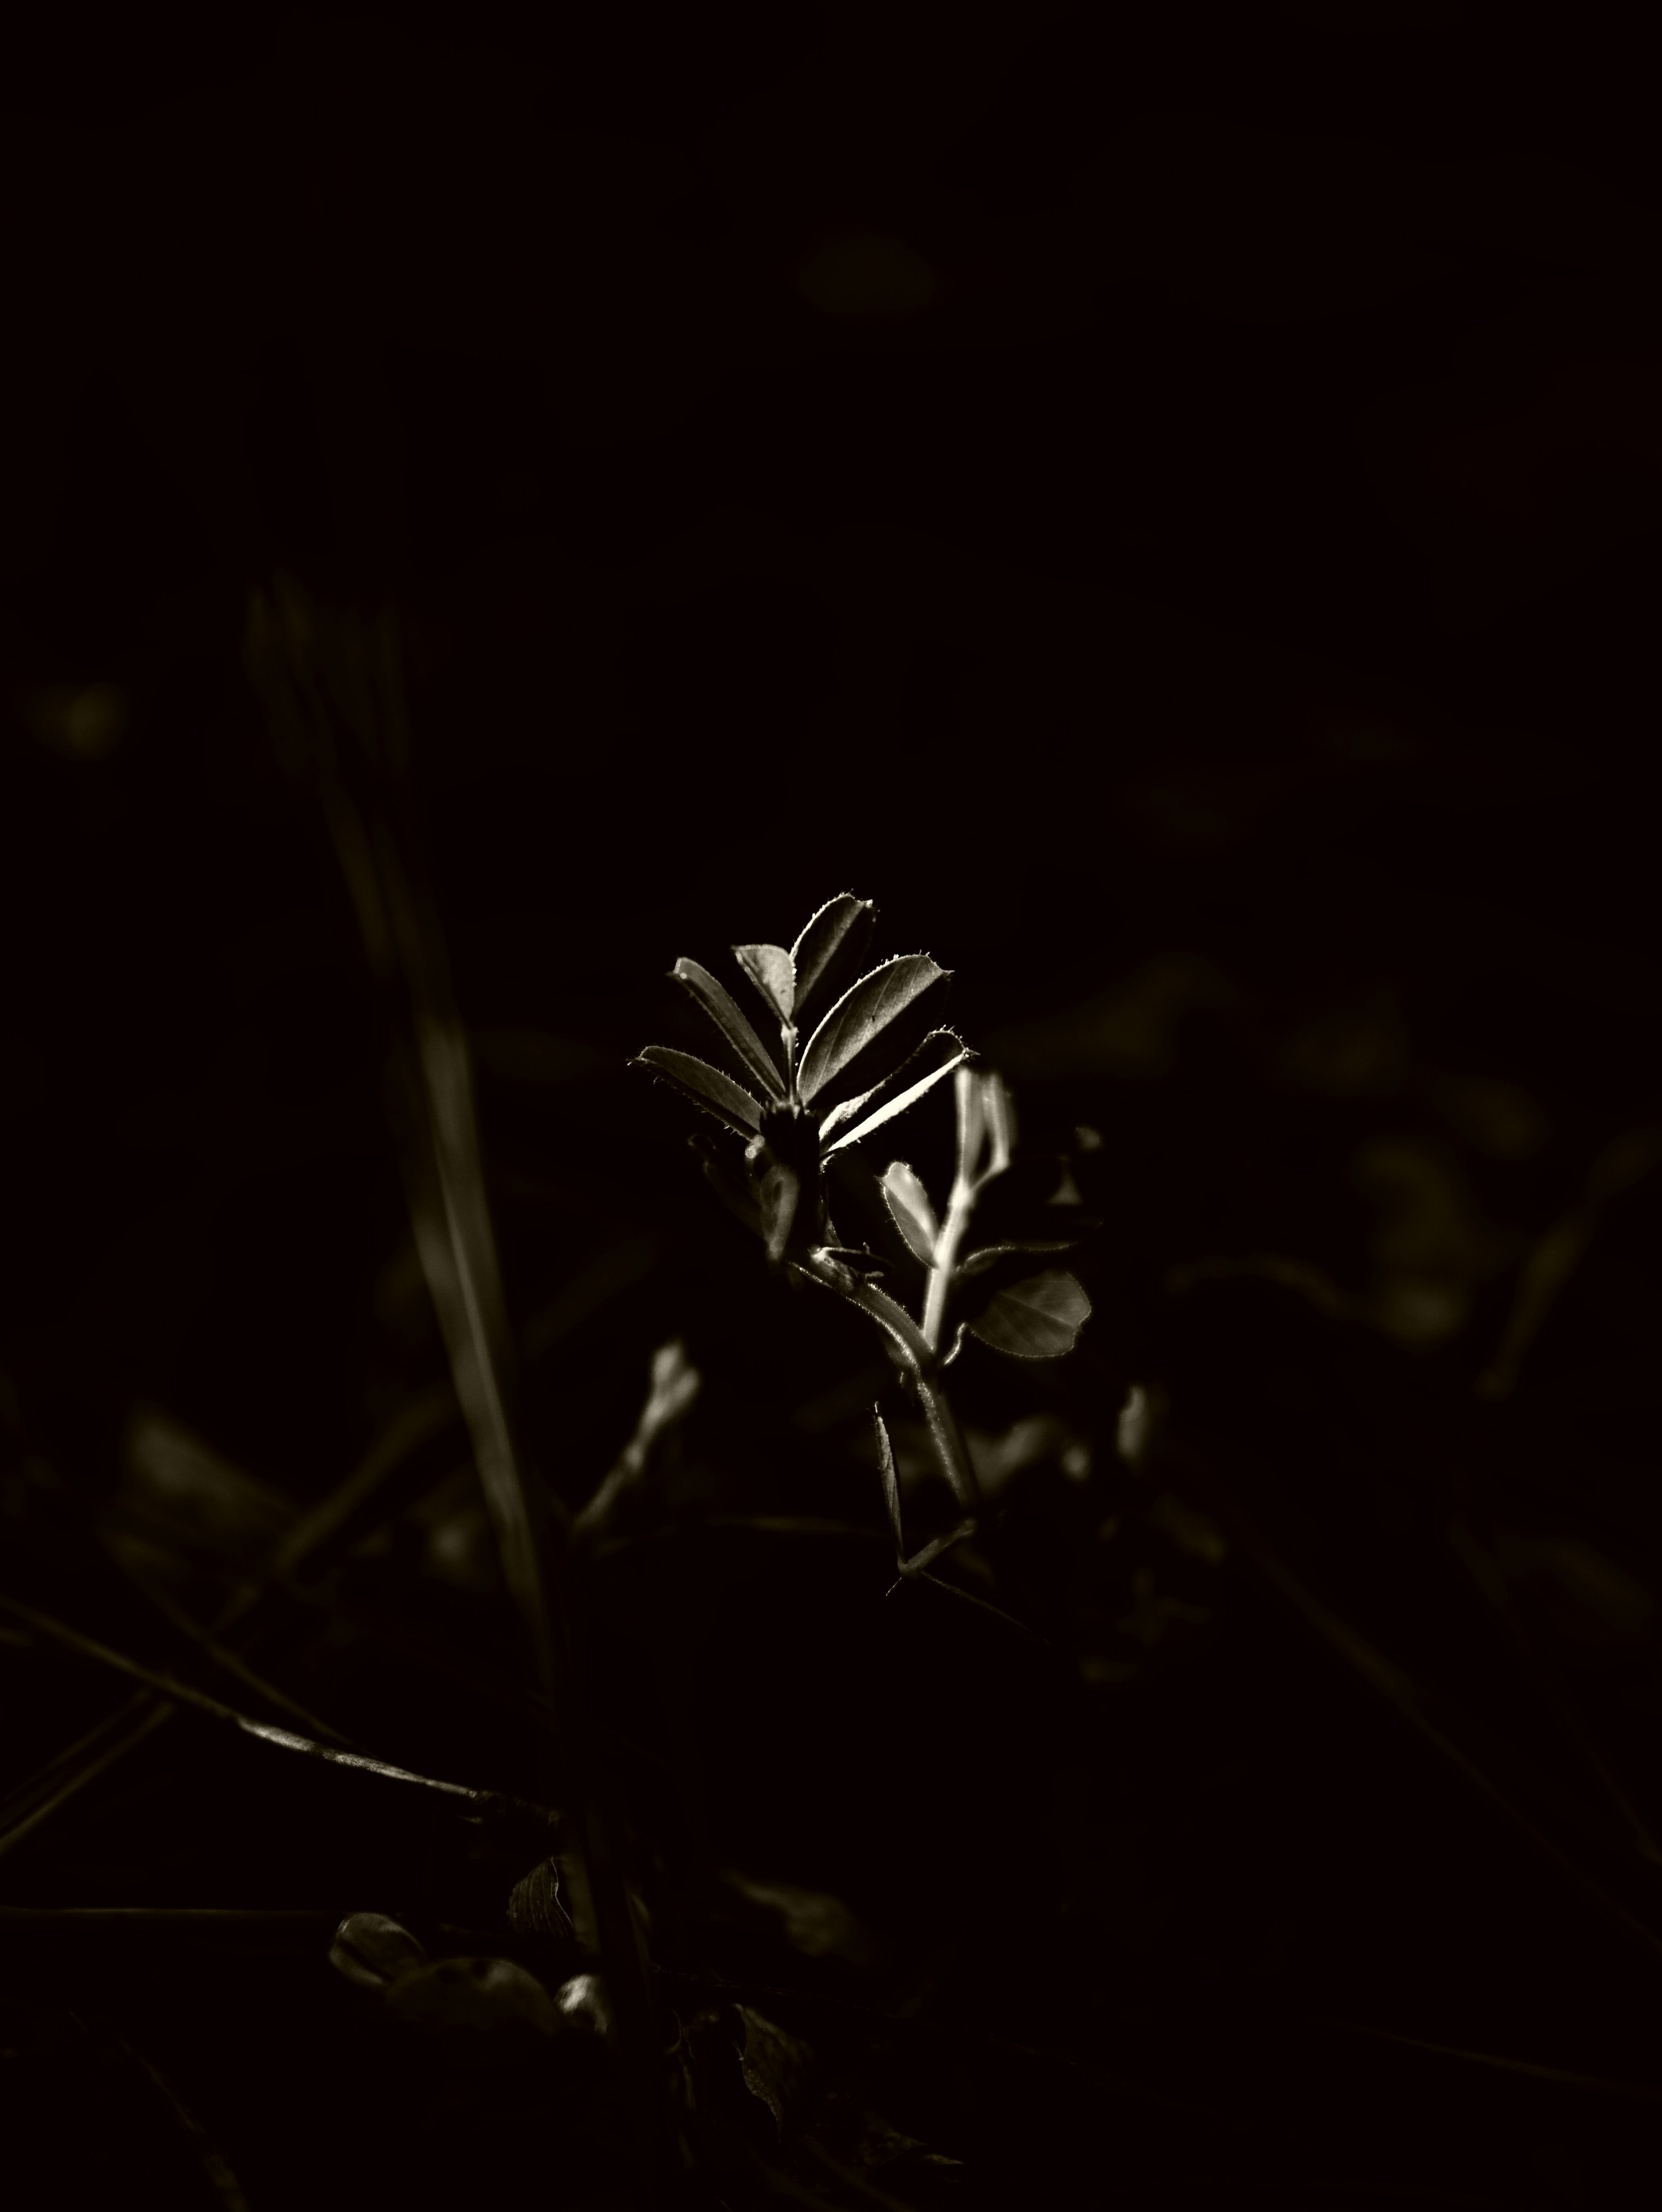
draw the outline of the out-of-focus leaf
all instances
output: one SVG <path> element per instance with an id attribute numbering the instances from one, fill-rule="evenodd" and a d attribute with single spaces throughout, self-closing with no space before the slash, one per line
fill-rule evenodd
<path id="1" fill-rule="evenodd" d="M 669 1048 L 648 1046 L 629 1064 L 644 1066 L 737 1132 L 746 1136 L 760 1132 L 762 1115 L 760 1103 L 734 1080 L 695 1056 Z"/>
<path id="2" fill-rule="evenodd" d="M 733 952 L 747 976 L 783 1025 L 793 1022 L 795 995 L 795 968 L 791 954 L 779 946 L 764 944 L 734 946 Z"/>
<path id="3" fill-rule="evenodd" d="M 788 1243 L 801 1196 L 801 1178 L 794 1168 L 783 1162 L 776 1162 L 763 1176 L 758 1193 L 760 1219 L 770 1264 L 778 1265 Z"/>
<path id="4" fill-rule="evenodd" d="M 972 1333 L 990 1346 L 1015 1358 L 1051 1359 L 1071 1351 L 1080 1329 L 1093 1310 L 1082 1285 L 1067 1271 L 1049 1270 L 999 1292 L 985 1312 L 969 1325 Z"/>
<path id="5" fill-rule="evenodd" d="M 389 2012 L 399 2021 L 427 2031 L 474 2033 L 527 2028 L 546 2036 L 559 2033 L 568 2023 L 567 2016 L 541 1982 L 526 1969 L 509 1960 L 476 1956 L 447 1959 L 421 1966 L 399 1978 L 387 1989 L 386 2001 Z"/>
<path id="6" fill-rule="evenodd" d="M 684 957 L 678 959 L 672 972 L 714 1023 L 729 1047 L 762 1086 L 766 1096 L 779 1101 L 785 1097 L 782 1070 L 754 1030 L 753 1027 L 719 981 L 695 961 Z"/>
<path id="7" fill-rule="evenodd" d="M 932 1032 L 893 1076 L 858 1100 L 848 1117 L 852 1125 L 844 1127 L 833 1142 L 824 1147 L 828 1158 L 861 1141 L 909 1109 L 948 1074 L 962 1066 L 971 1054 L 952 1031 L 940 1030 Z M 868 1103 L 887 1089 L 892 1094 L 868 1111 Z M 909 1073 L 921 1066 L 928 1071 L 907 1082 Z"/>
<path id="8" fill-rule="evenodd" d="M 603 1980 L 594 1974 L 584 1973 L 569 1978 L 557 1990 L 555 2001 L 567 2024 L 606 2039 L 614 2035 L 616 2025 Z"/>
<path id="9" fill-rule="evenodd" d="M 925 1267 L 932 1267 L 940 1226 L 926 1189 L 910 1164 L 898 1159 L 889 1164 L 880 1184 L 889 1212 L 912 1252 Z"/>
<path id="10" fill-rule="evenodd" d="M 572 1537 L 588 1536 L 606 1528 L 622 1498 L 641 1483 L 655 1443 L 662 1434 L 685 1416 L 700 1390 L 702 1376 L 688 1358 L 684 1340 L 675 1337 L 659 1347 L 653 1356 L 650 1390 L 630 1438 L 588 1501 L 572 1522 Z"/>
<path id="11" fill-rule="evenodd" d="M 735 1869 L 726 1869 L 722 1878 L 731 1888 L 776 1918 L 785 1936 L 794 1948 L 809 1957 L 837 1956 L 859 1967 L 872 1965 L 877 1955 L 876 1940 L 845 1903 L 836 1896 L 785 1884 L 758 1881 Z"/>
<path id="12" fill-rule="evenodd" d="M 833 1004 L 855 976 L 875 925 L 876 909 L 873 903 L 844 893 L 817 909 L 791 949 L 795 982 L 794 1018 L 800 1027 Z"/>
<path id="13" fill-rule="evenodd" d="M 160 1407 L 140 1405 L 131 1414 L 124 1442 L 125 1477 L 115 1499 L 112 1526 L 148 1528 L 186 1548 L 237 1560 L 252 1560 L 266 1553 L 298 1517 L 296 1501 L 234 1466 L 210 1443 Z"/>
<path id="14" fill-rule="evenodd" d="M 330 1963 L 345 1978 L 357 1985 L 381 1992 L 428 1963 L 428 1954 L 420 1942 L 399 1923 L 387 1916 L 372 1912 L 359 1912 L 347 1916 L 338 1926 L 329 1954 Z"/>
<path id="15" fill-rule="evenodd" d="M 810 1101 L 870 1048 L 876 1038 L 923 993 L 947 979 L 948 973 L 926 954 L 898 956 L 860 980 L 837 1000 L 816 1029 L 803 1054 L 798 1085 L 804 1102 Z M 873 1075 L 891 1072 L 873 1067 Z"/>
<path id="16" fill-rule="evenodd" d="M 506 1028 L 470 1033 L 475 1060 L 502 1079 L 543 1086 L 563 1086 L 587 1077 L 609 1073 L 612 1064 L 608 1055 L 587 1042 L 528 1028 Z"/>

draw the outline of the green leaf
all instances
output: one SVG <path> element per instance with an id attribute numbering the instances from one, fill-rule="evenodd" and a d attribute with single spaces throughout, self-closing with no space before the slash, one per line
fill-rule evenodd
<path id="1" fill-rule="evenodd" d="M 628 1064 L 646 1066 L 740 1134 L 750 1135 L 760 1131 L 762 1115 L 760 1103 L 731 1078 L 694 1056 L 667 1047 L 648 1046 Z"/>
<path id="2" fill-rule="evenodd" d="M 895 1543 L 898 1560 L 906 1557 L 896 1466 L 888 1432 L 879 1407 L 874 1402 L 872 1408 L 879 1454 L 879 1463 L 886 1512 Z"/>
<path id="3" fill-rule="evenodd" d="M 799 1080 L 800 1095 L 808 1102 L 872 1046 L 874 1040 L 925 992 L 946 979 L 948 973 L 927 955 L 898 956 L 857 981 L 831 1009 L 814 1032 L 802 1056 Z"/>
<path id="4" fill-rule="evenodd" d="M 971 1333 L 995 1349 L 1013 1357 L 1034 1359 L 1058 1358 L 1072 1349 L 1080 1329 L 1093 1310 L 1087 1296 L 1076 1278 L 1065 1271 L 1048 1270 L 999 1292 L 984 1313 L 969 1325 Z"/>
<path id="5" fill-rule="evenodd" d="M 782 1025 L 793 1023 L 795 995 L 795 966 L 790 952 L 773 945 L 748 945 L 732 947 L 735 959 Z"/>
<path id="6" fill-rule="evenodd" d="M 698 963 L 685 957 L 678 960 L 671 972 L 673 979 L 680 982 L 715 1024 L 734 1054 L 759 1082 L 767 1096 L 780 1101 L 787 1096 L 781 1069 L 723 985 Z"/>
<path id="7" fill-rule="evenodd" d="M 1082 1240 L 1076 1237 L 1064 1240 L 1032 1240 L 1007 1242 L 979 1249 L 964 1258 L 959 1264 L 956 1272 L 959 1279 L 970 1279 L 989 1269 L 1000 1259 L 1014 1255 L 1057 1253 L 1075 1249 Z"/>
<path id="8" fill-rule="evenodd" d="M 844 893 L 818 909 L 791 948 L 795 984 L 793 1018 L 801 1028 L 824 1008 L 830 1006 L 855 979 L 876 922 L 875 905 Z"/>
<path id="9" fill-rule="evenodd" d="M 933 1033 L 894 1076 L 844 1107 L 836 1108 L 822 1130 L 823 1157 L 827 1158 L 859 1142 L 908 1109 L 969 1057 L 968 1049 L 951 1031 L 941 1030 Z M 933 1057 L 939 1062 L 916 1080 L 868 1111 L 869 1103 L 892 1082 L 900 1080 L 912 1069 Z M 823 1145 L 824 1133 L 833 1126 L 842 1129 L 832 1143 Z"/>
<path id="10" fill-rule="evenodd" d="M 889 1212 L 913 1254 L 926 1267 L 933 1266 L 935 1244 L 939 1235 L 939 1224 L 927 1192 L 919 1177 L 906 1162 L 897 1160 L 891 1163 L 880 1184 Z"/>

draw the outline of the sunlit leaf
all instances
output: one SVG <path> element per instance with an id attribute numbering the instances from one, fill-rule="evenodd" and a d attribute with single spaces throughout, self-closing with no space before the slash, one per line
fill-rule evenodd
<path id="1" fill-rule="evenodd" d="M 782 1072 L 723 985 L 697 963 L 685 957 L 678 959 L 671 972 L 711 1019 L 732 1050 L 754 1076 L 767 1096 L 778 1101 L 785 1097 Z"/>
<path id="2" fill-rule="evenodd" d="M 880 1183 L 887 1208 L 895 1224 L 916 1258 L 926 1267 L 932 1267 L 940 1227 L 926 1189 L 909 1164 L 898 1160 L 891 1162 Z"/>
<path id="3" fill-rule="evenodd" d="M 856 1102 L 846 1124 L 824 1150 L 828 1158 L 862 1140 L 908 1109 L 969 1057 L 968 1050 L 951 1031 L 934 1031 L 895 1075 Z M 910 1082 L 905 1079 L 910 1071 L 921 1067 L 928 1070 Z"/>
<path id="4" fill-rule="evenodd" d="M 946 979 L 948 973 L 926 954 L 898 956 L 860 980 L 836 1003 L 820 1023 L 803 1054 L 798 1086 L 803 1099 L 808 1102 L 869 1048 L 876 1038 L 924 992 Z"/>
<path id="5" fill-rule="evenodd" d="M 402 1925 L 384 1914 L 359 1911 L 344 1917 L 337 1929 L 329 1954 L 330 1963 L 349 1980 L 360 1986 L 382 1992 L 428 1962 L 428 1955 L 423 1944 Z"/>
<path id="6" fill-rule="evenodd" d="M 844 893 L 818 908 L 792 948 L 795 986 L 794 1018 L 801 1028 L 833 1004 L 855 978 L 875 924 L 876 910 L 873 903 Z"/>
<path id="7" fill-rule="evenodd" d="M 667 1047 L 648 1046 L 629 1064 L 645 1066 L 732 1128 L 746 1136 L 760 1132 L 762 1115 L 761 1103 L 732 1079 L 694 1056 Z"/>
<path id="8" fill-rule="evenodd" d="M 862 1091 L 855 1091 L 824 1112 L 819 1122 L 819 1142 L 825 1157 L 840 1149 L 846 1133 L 851 1132 L 855 1124 L 874 1116 L 880 1103 L 927 1075 L 932 1079 L 959 1066 L 968 1052 L 961 1039 L 949 1030 L 929 1030 L 904 1061 Z"/>
<path id="9" fill-rule="evenodd" d="M 1082 1286 L 1070 1273 L 1050 1269 L 999 1292 L 984 1313 L 970 1324 L 971 1333 L 992 1347 L 1015 1358 L 1056 1358 L 1070 1351 L 1093 1308 Z"/>
<path id="10" fill-rule="evenodd" d="M 746 945 L 731 948 L 742 969 L 782 1024 L 793 1022 L 795 995 L 795 969 L 791 953 L 773 945 Z"/>

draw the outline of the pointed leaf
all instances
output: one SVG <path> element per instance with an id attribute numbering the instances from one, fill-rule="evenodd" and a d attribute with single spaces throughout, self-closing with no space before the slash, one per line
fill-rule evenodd
<path id="1" fill-rule="evenodd" d="M 827 902 L 814 914 L 792 948 L 795 984 L 794 1018 L 800 1027 L 831 1005 L 855 977 L 875 925 L 875 905 L 846 893 Z"/>
<path id="2" fill-rule="evenodd" d="M 787 1025 L 793 1022 L 795 995 L 795 966 L 790 952 L 773 945 L 748 945 L 732 947 L 735 958 L 780 1023 Z"/>
<path id="3" fill-rule="evenodd" d="M 891 1163 L 880 1184 L 890 1214 L 912 1252 L 925 1267 L 932 1267 L 940 1227 L 927 1192 L 919 1177 L 906 1162 L 897 1160 Z"/>
<path id="4" fill-rule="evenodd" d="M 874 1112 L 883 1097 L 929 1070 L 943 1074 L 959 1063 L 967 1050 L 954 1032 L 944 1029 L 929 1031 L 910 1055 L 889 1073 L 829 1107 L 819 1118 L 819 1134 L 822 1157 L 828 1157 L 831 1140 Z"/>
<path id="5" fill-rule="evenodd" d="M 802 1056 L 799 1083 L 801 1097 L 808 1102 L 872 1044 L 873 1041 L 922 994 L 945 979 L 948 973 L 926 955 L 898 956 L 857 981 L 831 1009 L 814 1032 Z"/>
<path id="6" fill-rule="evenodd" d="M 868 1101 L 887 1086 L 883 1085 L 855 1103 L 854 1113 L 858 1115 L 823 1152 L 826 1158 L 861 1140 L 912 1106 L 947 1075 L 969 1058 L 968 1050 L 950 1031 L 937 1031 L 926 1042 L 926 1048 L 934 1047 L 935 1039 L 946 1039 L 953 1048 L 949 1055 L 920 1078 L 865 1112 Z M 925 1058 L 925 1048 L 922 1048 L 897 1074 L 903 1078 L 909 1068 Z"/>
<path id="7" fill-rule="evenodd" d="M 717 1027 L 732 1050 L 771 1098 L 782 1099 L 786 1096 L 781 1069 L 740 1008 L 719 981 L 696 962 L 684 957 L 676 962 L 671 975 L 683 985 Z"/>
<path id="8" fill-rule="evenodd" d="M 879 1454 L 879 1463 L 887 1516 L 895 1542 L 898 1559 L 904 1559 L 905 1555 L 896 1464 L 887 1430 L 878 1406 L 874 1402 L 873 1411 Z"/>
<path id="9" fill-rule="evenodd" d="M 970 1324 L 971 1332 L 997 1351 L 1021 1358 L 1053 1358 L 1069 1352 L 1093 1308 L 1082 1286 L 1070 1273 L 1050 1269 L 999 1292 L 984 1313 Z"/>
<path id="10" fill-rule="evenodd" d="M 643 1066 L 743 1135 L 760 1132 L 761 1103 L 726 1074 L 692 1055 L 668 1048 L 648 1046 L 629 1064 Z"/>

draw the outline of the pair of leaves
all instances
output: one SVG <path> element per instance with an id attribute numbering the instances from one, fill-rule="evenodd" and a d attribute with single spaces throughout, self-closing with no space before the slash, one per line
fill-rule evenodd
<path id="1" fill-rule="evenodd" d="M 989 1295 L 975 1303 L 969 1315 L 959 1312 L 971 1334 L 1008 1356 L 1032 1359 L 1060 1358 L 1071 1350 L 1093 1307 L 1076 1278 L 1065 1270 L 1052 1269 L 988 1285 Z M 910 1252 L 927 1269 L 934 1267 L 941 1229 L 925 1187 L 909 1163 L 896 1159 L 887 1168 L 879 1185 L 890 1216 Z M 1034 1255 L 1071 1250 L 1078 1239 L 1011 1241 L 976 1249 L 956 1264 L 954 1290 L 997 1269 L 1007 1277 L 1014 1272 L 1007 1263 Z"/>
<path id="2" fill-rule="evenodd" d="M 592 1974 L 572 1975 L 552 1995 L 540 1979 L 516 1963 L 502 1958 L 461 1956 L 432 1960 L 418 1939 L 396 1921 L 380 1913 L 350 1914 L 337 1927 L 329 1960 L 345 1978 L 380 1996 L 388 2014 L 407 2026 L 432 2032 L 491 2033 L 528 2029 L 547 2037 L 575 2027 L 598 2034 L 611 2033 L 612 2017 L 601 1983 Z"/>

